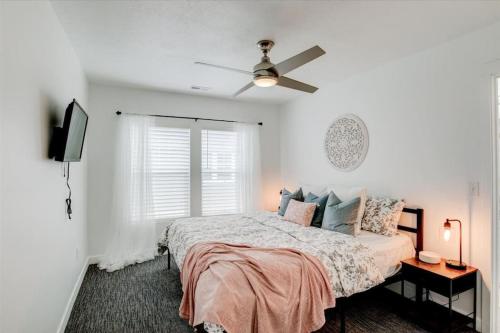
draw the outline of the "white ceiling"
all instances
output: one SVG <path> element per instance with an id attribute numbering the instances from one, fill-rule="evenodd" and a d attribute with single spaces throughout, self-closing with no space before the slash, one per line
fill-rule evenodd
<path id="1" fill-rule="evenodd" d="M 259 39 L 270 38 L 277 42 L 271 53 L 271 60 L 276 63 L 317 44 L 328 53 L 312 62 L 286 75 L 321 88 L 331 82 L 365 71 L 389 61 L 419 51 L 500 20 L 500 1 L 356 1 L 322 2 L 302 1 L 213 1 L 190 2 L 182 1 L 53 1 L 53 6 L 77 53 L 90 80 L 197 94 L 205 94 L 230 98 L 233 93 L 249 82 L 249 78 L 242 74 L 194 65 L 195 60 L 249 70 L 259 61 L 261 54 L 255 44 Z M 281 87 L 261 88 L 254 87 L 237 98 L 280 103 L 305 94 Z M 206 86 L 212 88 L 206 92 L 192 91 L 191 85 Z"/>

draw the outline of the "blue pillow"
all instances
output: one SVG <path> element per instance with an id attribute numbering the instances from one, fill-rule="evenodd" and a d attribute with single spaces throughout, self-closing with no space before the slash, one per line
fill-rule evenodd
<path id="1" fill-rule="evenodd" d="M 311 226 L 321 228 L 324 212 L 327 202 L 329 195 L 325 195 L 320 197 L 310 192 L 309 192 L 304 199 L 304 202 L 309 203 L 316 203 L 317 206 L 311 223 Z"/>
<path id="2" fill-rule="evenodd" d="M 350 235 L 355 235 L 355 228 L 359 207 L 360 209 L 361 198 L 359 197 L 343 202 L 332 192 L 330 192 L 324 213 L 322 224 L 322 228 L 325 229 Z"/>
<path id="3" fill-rule="evenodd" d="M 292 193 L 285 188 L 282 191 L 281 195 L 281 199 L 280 206 L 278 212 L 279 215 L 284 216 L 285 213 L 288 205 L 291 199 L 297 200 L 298 201 L 302 201 L 304 200 L 302 190 L 300 187 L 296 192 Z"/>

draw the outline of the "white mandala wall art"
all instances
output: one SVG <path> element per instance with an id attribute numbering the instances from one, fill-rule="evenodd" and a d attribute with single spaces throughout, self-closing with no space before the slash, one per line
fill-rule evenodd
<path id="1" fill-rule="evenodd" d="M 351 114 L 346 114 L 335 119 L 329 128 L 326 134 L 324 143 L 327 156 L 330 162 L 335 169 L 342 171 L 350 171 L 354 170 L 360 166 L 364 160 L 368 151 L 369 143 L 368 131 L 363 121 L 355 115 Z"/>

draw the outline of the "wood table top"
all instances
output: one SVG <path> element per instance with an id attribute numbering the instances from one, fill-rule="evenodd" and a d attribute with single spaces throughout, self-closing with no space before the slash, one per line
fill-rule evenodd
<path id="1" fill-rule="evenodd" d="M 402 261 L 402 265 L 408 265 L 422 269 L 430 272 L 447 278 L 453 280 L 466 275 L 477 272 L 477 269 L 471 266 L 467 266 L 466 270 L 461 270 L 450 268 L 446 266 L 446 260 L 442 259 L 439 264 L 432 264 L 426 263 L 421 261 L 416 258 L 411 258 Z"/>

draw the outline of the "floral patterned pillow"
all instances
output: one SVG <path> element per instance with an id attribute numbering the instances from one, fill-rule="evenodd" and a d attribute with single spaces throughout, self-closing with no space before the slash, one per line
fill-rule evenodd
<path id="1" fill-rule="evenodd" d="M 367 201 L 361 227 L 365 230 L 379 234 L 389 236 L 394 236 L 397 232 L 397 228 L 402 211 L 405 205 L 404 200 L 399 200 L 387 198 L 378 198 L 370 197 Z"/>

